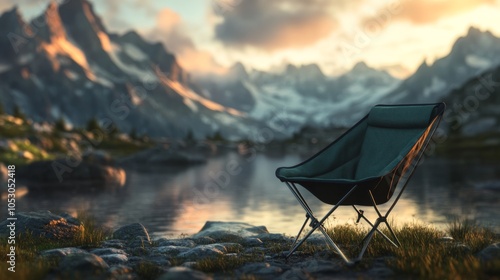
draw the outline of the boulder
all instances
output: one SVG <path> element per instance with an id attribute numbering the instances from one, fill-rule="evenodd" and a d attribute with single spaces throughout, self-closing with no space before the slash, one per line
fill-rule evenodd
<path id="1" fill-rule="evenodd" d="M 68 279 L 72 278 L 79 279 L 92 279 L 98 276 L 102 276 L 106 273 L 110 266 L 100 257 L 89 253 L 84 254 L 73 254 L 65 257 L 60 260 L 59 265 L 59 271 L 63 279 Z"/>
<path id="2" fill-rule="evenodd" d="M 138 223 L 135 223 L 124 226 L 120 227 L 120 228 L 113 232 L 113 238 L 122 240 L 126 241 L 130 243 L 137 243 L 138 238 L 145 243 L 150 244 L 151 242 L 150 237 L 147 230 L 146 229 L 142 224 Z M 139 245 L 144 245 L 142 244 L 136 244 Z"/>
<path id="3" fill-rule="evenodd" d="M 178 257 L 182 258 L 191 259 L 200 259 L 221 256 L 228 251 L 227 250 L 223 245 L 217 244 L 211 244 L 209 245 L 200 245 L 179 254 Z"/>
<path id="4" fill-rule="evenodd" d="M 24 180 L 30 189 L 40 189 L 47 190 L 47 188 L 56 189 L 73 189 L 76 187 L 98 187 L 102 188 L 107 186 L 120 187 L 124 186 L 126 179 L 126 173 L 124 169 L 117 167 L 95 163 L 82 161 L 69 162 L 65 159 L 58 159 L 51 161 L 38 161 L 22 167 L 20 167 L 16 175 L 20 179 Z"/>
<path id="5" fill-rule="evenodd" d="M 260 234 L 268 234 L 269 232 L 265 226 L 254 226 L 246 223 L 236 222 L 229 222 L 207 221 L 201 230 L 197 234 L 193 235 L 193 238 L 198 238 L 207 236 L 219 241 L 222 240 L 233 240 L 247 237 L 251 237 L 256 236 Z"/>
<path id="6" fill-rule="evenodd" d="M 500 260 L 500 243 L 494 243 L 479 252 L 477 256 L 483 262 L 497 261 Z"/>
<path id="7" fill-rule="evenodd" d="M 80 234 L 84 229 L 83 225 L 77 220 L 67 214 L 59 215 L 54 214 L 49 211 L 40 211 L 36 212 L 20 212 L 16 214 L 16 219 L 15 224 L 16 228 L 15 232 L 18 237 L 21 234 L 30 233 L 35 237 L 40 237 L 52 239 L 70 239 L 74 238 L 76 234 Z M 7 226 L 11 221 L 6 220 L 0 223 L 0 237 L 5 237 L 9 236 L 10 232 L 9 228 Z"/>
<path id="8" fill-rule="evenodd" d="M 46 250 L 41 252 L 40 255 L 43 257 L 48 258 L 52 258 L 52 257 L 56 258 L 60 258 L 74 254 L 83 254 L 87 253 L 85 250 L 77 248 L 72 247 L 68 247 L 66 248 L 61 248 Z"/>
<path id="9" fill-rule="evenodd" d="M 157 279 L 160 280 L 208 280 L 213 279 L 213 278 L 199 271 L 193 270 L 187 267 L 173 267 L 168 270 L 168 272 L 162 275 Z"/>

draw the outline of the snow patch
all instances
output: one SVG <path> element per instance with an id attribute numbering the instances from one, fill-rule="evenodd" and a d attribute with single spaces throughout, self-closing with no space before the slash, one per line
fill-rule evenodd
<path id="1" fill-rule="evenodd" d="M 473 68 L 485 69 L 489 68 L 493 65 L 491 60 L 475 55 L 468 55 L 465 57 L 465 61 L 467 65 Z"/>
<path id="2" fill-rule="evenodd" d="M 131 58 L 139 62 L 144 61 L 149 59 L 147 55 L 138 48 L 135 46 L 131 44 L 125 44 L 123 47 L 124 52 Z"/>
<path id="3" fill-rule="evenodd" d="M 440 79 L 436 77 L 433 77 L 431 83 L 431 85 L 425 88 L 423 94 L 425 97 L 429 97 L 432 93 L 436 93 L 445 90 L 447 86 L 447 83 Z"/>
<path id="4" fill-rule="evenodd" d="M 155 76 L 154 75 L 151 71 L 145 69 L 141 69 L 136 66 L 128 64 L 124 62 L 120 59 L 119 54 L 121 53 L 121 49 L 118 45 L 112 44 L 112 50 L 108 52 L 109 55 L 112 60 L 118 68 L 119 68 L 125 73 L 145 83 L 148 82 L 148 83 L 152 82 L 151 77 Z"/>

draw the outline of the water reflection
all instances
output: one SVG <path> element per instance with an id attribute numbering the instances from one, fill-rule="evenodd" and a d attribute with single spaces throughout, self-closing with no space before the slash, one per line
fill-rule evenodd
<path id="1" fill-rule="evenodd" d="M 126 186 L 118 189 L 69 192 L 32 192 L 17 201 L 18 211 L 26 211 L 46 209 L 56 212 L 64 211 L 74 213 L 81 210 L 89 212 L 97 217 L 98 221 L 112 228 L 132 222 L 141 222 L 155 235 L 174 235 L 196 233 L 207 220 L 238 221 L 267 226 L 270 231 L 294 234 L 299 228 L 304 217 L 304 213 L 284 184 L 275 178 L 274 171 L 277 167 L 295 164 L 303 159 L 296 155 L 270 156 L 262 153 L 251 157 L 246 157 L 233 153 L 209 159 L 208 164 L 195 166 L 185 169 L 151 168 L 139 171 L 128 170 Z M 454 217 L 464 217 L 476 219 L 482 223 L 500 229 L 500 225 L 495 215 L 500 213 L 500 165 L 494 162 L 487 163 L 479 161 L 452 161 L 445 159 L 434 158 L 428 159 L 419 167 L 392 216 L 399 223 L 414 221 L 421 221 L 442 227 Z M 353 223 L 356 217 L 355 212 L 350 207 L 341 207 L 336 213 L 331 223 Z M 320 214 L 328 211 L 329 207 L 320 203 L 311 196 L 306 194 L 314 211 Z M 3 210 L 2 219 L 6 217 Z"/>

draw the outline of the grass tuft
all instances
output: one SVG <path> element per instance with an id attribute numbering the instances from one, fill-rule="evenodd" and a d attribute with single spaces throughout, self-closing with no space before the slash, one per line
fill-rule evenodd
<path id="1" fill-rule="evenodd" d="M 12 279 L 13 275 L 17 279 L 44 279 L 47 273 L 57 266 L 56 260 L 52 259 L 42 259 L 38 257 L 41 251 L 66 247 L 78 247 L 82 248 L 89 247 L 96 247 L 110 236 L 110 230 L 98 226 L 94 218 L 86 214 L 79 214 L 79 219 L 82 223 L 84 230 L 75 235 L 72 239 L 66 240 L 53 240 L 35 236 L 28 232 L 19 235 L 16 239 L 16 244 L 9 245 L 6 238 L 0 238 L 0 279 Z M 9 264 L 7 263 L 8 259 L 7 255 L 10 251 L 10 246 L 15 246 L 16 260 L 16 270 L 15 275 L 8 270 Z"/>

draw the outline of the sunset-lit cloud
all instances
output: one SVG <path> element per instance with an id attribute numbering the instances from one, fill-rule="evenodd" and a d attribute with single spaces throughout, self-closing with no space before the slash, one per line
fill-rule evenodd
<path id="1" fill-rule="evenodd" d="M 215 38 L 225 44 L 232 47 L 244 47 L 248 46 L 257 48 L 261 48 L 269 51 L 286 48 L 303 48 L 313 44 L 329 35 L 339 25 L 332 11 L 334 1 L 316 0 L 312 1 L 278 0 L 271 1 L 263 0 L 254 0 L 252 1 L 243 1 L 227 11 L 221 14 L 222 18 L 221 22 L 215 26 Z M 343 4 L 344 0 L 337 3 Z"/>
<path id="2" fill-rule="evenodd" d="M 403 20 L 407 20 L 415 24 L 425 24 L 434 22 L 445 17 L 452 16 L 461 13 L 465 13 L 479 6 L 487 4 L 494 4 L 496 0 L 465 0 L 455 1 L 433 0 L 424 0 L 420 1 L 410 0 L 404 0 L 401 2 L 402 10 L 396 17 Z"/>
<path id="3" fill-rule="evenodd" d="M 386 70 L 399 77 L 408 77 L 424 60 L 430 62 L 447 54 L 458 37 L 466 34 L 471 25 L 484 31 L 489 30 L 500 37 L 500 27 L 497 23 L 500 16 L 500 0 L 334 0 L 191 0 L 187 1 L 173 0 L 115 0 L 103 1 L 89 0 L 109 32 L 120 34 L 132 29 L 136 30 L 148 40 L 162 42 L 169 51 L 175 54 L 181 65 L 190 72 L 222 72 L 238 61 L 248 67 L 263 70 L 276 69 L 288 63 L 299 64 L 317 63 L 326 74 L 338 75 L 352 68 L 355 63 L 362 61 L 373 67 Z M 0 4 L 2 10 L 18 5 L 27 20 L 41 13 L 51 0 L 4 0 Z"/>
<path id="4" fill-rule="evenodd" d="M 211 73 L 209 72 L 221 73 L 225 71 L 225 68 L 217 64 L 212 53 L 198 49 L 189 35 L 189 32 L 185 26 L 180 15 L 170 9 L 166 8 L 158 13 L 154 28 L 145 32 L 146 38 L 152 41 L 161 41 L 169 51 L 175 53 L 182 67 L 191 72 L 198 73 Z"/>

